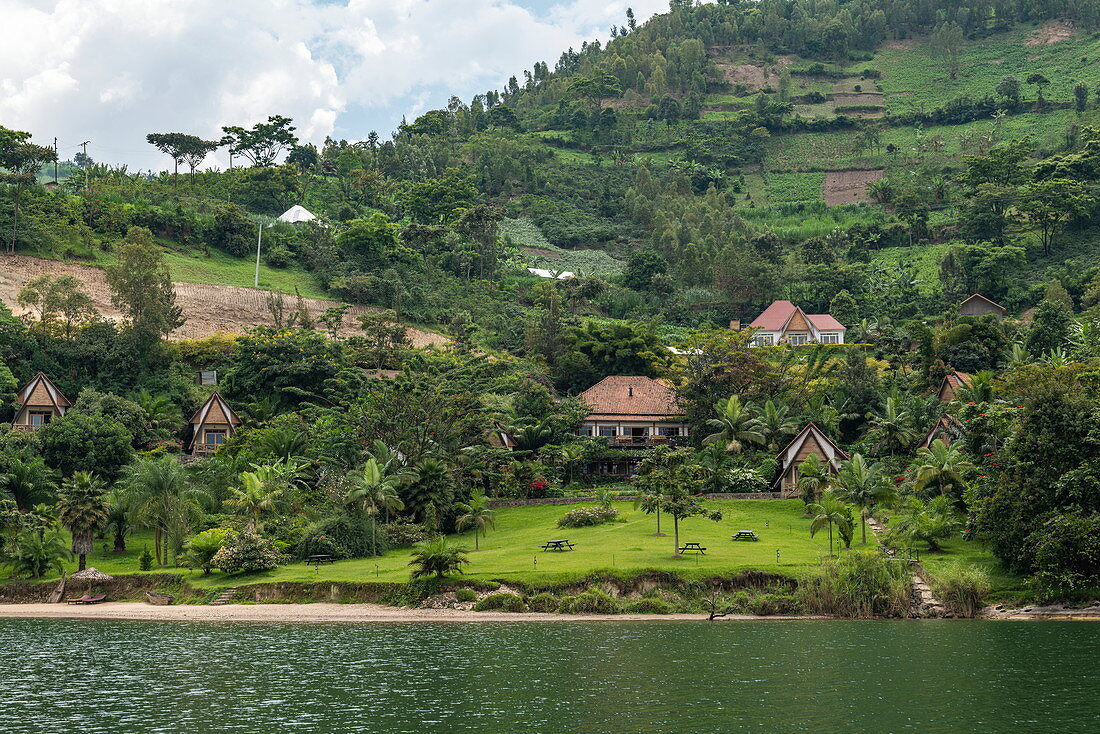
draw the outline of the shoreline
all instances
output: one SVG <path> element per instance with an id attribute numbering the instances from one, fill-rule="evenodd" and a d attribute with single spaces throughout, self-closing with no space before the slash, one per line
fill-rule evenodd
<path id="1" fill-rule="evenodd" d="M 365 603 L 248 604 L 155 606 L 141 602 L 109 602 L 97 605 L 37 604 L 0 604 L 0 620 L 25 618 L 127 621 L 299 623 L 468 623 L 491 622 L 506 623 L 529 622 L 709 622 L 706 614 L 574 614 L 487 611 L 477 612 L 458 609 L 396 607 Z M 1091 607 L 1084 609 L 1038 609 L 984 610 L 976 619 L 990 621 L 1100 621 L 1100 609 Z M 833 617 L 805 615 L 775 615 L 769 616 L 732 614 L 713 621 L 750 621 L 829 620 Z"/>
<path id="2" fill-rule="evenodd" d="M 489 622 L 581 622 L 708 621 L 706 614 L 560 614 L 556 613 L 487 611 L 477 612 L 455 609 L 395 607 L 367 603 L 249 604 L 156 606 L 140 602 L 108 602 L 94 605 L 40 604 L 0 604 L 0 619 L 28 618 L 102 620 L 155 621 L 310 623 L 466 623 Z M 784 616 L 730 615 L 714 621 L 808 620 L 825 618 L 809 616 Z"/>

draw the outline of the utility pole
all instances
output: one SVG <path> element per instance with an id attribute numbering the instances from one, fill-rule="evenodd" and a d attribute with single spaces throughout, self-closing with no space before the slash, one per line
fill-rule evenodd
<path id="1" fill-rule="evenodd" d="M 54 172 L 53 181 L 56 185 L 58 181 L 58 140 L 56 136 L 54 138 L 55 159 L 54 162 Z"/>
<path id="2" fill-rule="evenodd" d="M 83 149 L 83 155 L 84 155 L 82 168 L 84 169 L 85 177 L 85 192 L 88 188 L 89 182 L 88 165 L 87 150 L 87 146 L 91 141 L 85 141 L 79 145 L 81 145 Z"/>
<path id="3" fill-rule="evenodd" d="M 260 253 L 262 238 L 263 225 L 262 222 L 258 224 L 257 249 L 255 270 L 254 287 L 258 288 L 258 284 L 260 265 Z"/>

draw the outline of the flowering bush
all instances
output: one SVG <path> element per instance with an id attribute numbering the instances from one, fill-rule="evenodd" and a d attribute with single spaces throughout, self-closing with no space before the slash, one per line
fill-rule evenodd
<path id="1" fill-rule="evenodd" d="M 611 508 L 602 506 L 582 507 L 571 510 L 558 520 L 557 526 L 563 528 L 573 528 L 595 526 L 615 521 L 619 518 L 617 511 Z"/>

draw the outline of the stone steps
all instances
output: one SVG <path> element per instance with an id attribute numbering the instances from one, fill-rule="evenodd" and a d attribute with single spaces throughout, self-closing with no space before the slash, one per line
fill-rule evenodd
<path id="1" fill-rule="evenodd" d="M 911 585 L 913 600 L 913 613 L 922 618 L 932 618 L 946 616 L 946 610 L 942 603 L 935 597 L 925 577 L 927 572 L 917 563 L 911 578 Z M 876 536 L 880 535 L 884 530 L 881 524 L 874 518 L 868 518 L 868 524 Z"/>
<path id="2" fill-rule="evenodd" d="M 231 602 L 235 597 L 237 593 L 237 588 L 224 589 L 211 603 L 210 606 L 216 606 L 225 605 Z"/>

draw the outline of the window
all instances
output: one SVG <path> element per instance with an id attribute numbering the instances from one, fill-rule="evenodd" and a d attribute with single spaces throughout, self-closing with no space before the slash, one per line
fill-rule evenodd
<path id="1" fill-rule="evenodd" d="M 581 426 L 578 431 L 578 435 L 583 436 L 592 436 L 593 428 L 592 426 Z"/>
<path id="2" fill-rule="evenodd" d="M 612 437 L 616 436 L 617 432 L 615 426 L 600 426 L 598 429 L 599 433 L 597 434 L 602 437 Z"/>
<path id="3" fill-rule="evenodd" d="M 803 345 L 807 344 L 807 335 L 803 333 L 795 333 L 789 335 L 789 343 L 793 345 Z"/>
<path id="4" fill-rule="evenodd" d="M 760 334 L 755 337 L 755 344 L 762 346 L 773 346 L 773 335 L 769 334 Z"/>
<path id="5" fill-rule="evenodd" d="M 676 436 L 680 435 L 678 427 L 670 426 L 663 426 L 658 428 L 659 435 L 669 437 Z"/>
<path id="6" fill-rule="evenodd" d="M 44 426 L 45 424 L 49 423 L 52 417 L 52 412 L 32 411 L 29 415 L 30 425 L 38 427 Z"/>
<path id="7" fill-rule="evenodd" d="M 222 430 L 209 430 L 205 432 L 205 444 L 209 446 L 215 446 L 224 444 L 227 440 L 226 432 Z"/>
<path id="8" fill-rule="evenodd" d="M 649 435 L 649 429 L 645 427 L 629 427 L 629 435 L 635 437 L 645 437 Z"/>
<path id="9" fill-rule="evenodd" d="M 838 333 L 822 333 L 821 336 L 821 340 L 820 340 L 822 344 L 838 344 L 839 342 Z"/>

